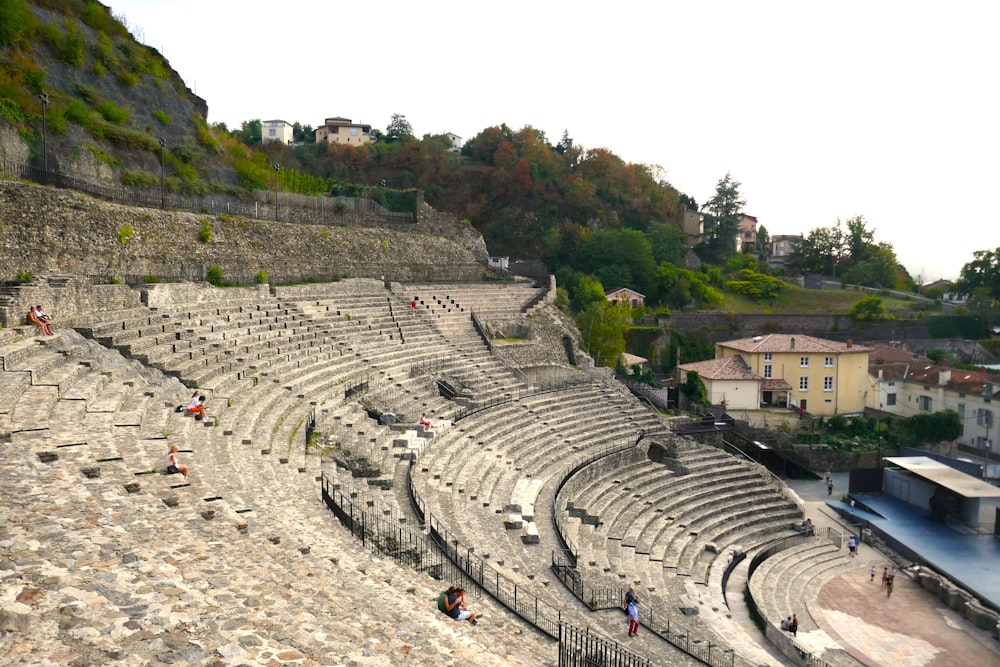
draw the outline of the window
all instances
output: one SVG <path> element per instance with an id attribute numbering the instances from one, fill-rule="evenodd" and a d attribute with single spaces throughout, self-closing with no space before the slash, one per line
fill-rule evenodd
<path id="1" fill-rule="evenodd" d="M 763 377 L 770 380 L 773 376 L 773 368 L 772 364 L 765 364 L 763 370 Z"/>
<path id="2" fill-rule="evenodd" d="M 773 353 L 764 353 L 763 357 L 765 362 L 769 362 L 773 361 Z"/>
<path id="3" fill-rule="evenodd" d="M 991 410 L 983 409 L 977 409 L 977 425 L 981 426 L 992 427 L 993 425 L 993 414 Z"/>
<path id="4" fill-rule="evenodd" d="M 927 396 L 920 396 L 918 399 L 918 409 L 922 411 L 932 411 L 932 404 L 933 406 L 932 398 Z"/>
<path id="5" fill-rule="evenodd" d="M 963 403 L 959 403 L 961 404 L 958 404 L 957 408 L 960 418 L 964 421 L 966 415 L 965 408 L 965 404 Z"/>
<path id="6" fill-rule="evenodd" d="M 800 391 L 809 391 L 809 376 L 803 376 L 799 378 L 799 387 Z"/>
<path id="7" fill-rule="evenodd" d="M 806 368 L 809 367 L 809 357 L 807 356 L 802 356 L 804 357 L 800 357 L 800 367 Z"/>
<path id="8" fill-rule="evenodd" d="M 828 356 L 824 358 L 824 366 L 828 368 L 830 368 L 834 367 L 834 357 L 830 356 Z"/>
<path id="9" fill-rule="evenodd" d="M 832 376 L 825 376 L 824 379 L 824 391 L 833 391 L 833 380 L 834 380 Z"/>
<path id="10" fill-rule="evenodd" d="M 273 129 L 269 129 L 268 134 L 268 135 L 272 137 L 276 136 L 276 130 L 272 128 Z"/>
<path id="11" fill-rule="evenodd" d="M 896 393 L 886 393 L 886 406 L 892 406 L 896 405 Z"/>
<path id="12" fill-rule="evenodd" d="M 352 128 L 354 127 L 350 128 L 350 134 L 353 136 L 357 136 L 358 134 L 358 128 Z"/>

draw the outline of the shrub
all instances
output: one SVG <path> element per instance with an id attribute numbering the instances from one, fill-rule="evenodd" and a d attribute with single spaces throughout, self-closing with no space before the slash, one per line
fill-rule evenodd
<path id="1" fill-rule="evenodd" d="M 118 82 L 127 87 L 133 87 L 138 84 L 139 78 L 135 73 L 125 69 L 118 69 L 116 72 L 116 78 Z"/>
<path id="2" fill-rule="evenodd" d="M 87 109 L 83 102 L 77 99 L 70 99 L 65 110 L 65 118 L 69 121 L 88 129 L 92 123 L 92 115 L 91 111 Z"/>
<path id="3" fill-rule="evenodd" d="M 36 21 L 30 8 L 25 0 L 11 0 L 0 4 L 3 10 L 0 14 L 0 44 L 11 45 L 28 39 L 35 26 Z"/>
<path id="4" fill-rule="evenodd" d="M 87 51 L 87 40 L 84 39 L 79 27 L 75 23 L 66 18 L 66 33 L 63 37 L 59 50 L 59 55 L 67 65 L 78 67 L 83 64 L 83 58 Z"/>
<path id="5" fill-rule="evenodd" d="M 169 115 L 162 111 L 156 110 L 152 111 L 152 115 L 161 125 L 168 126 L 170 125 L 171 120 Z"/>
<path id="6" fill-rule="evenodd" d="M 123 185 L 150 188 L 158 185 L 159 181 L 158 176 L 144 172 L 140 172 L 127 170 L 123 170 L 119 176 L 119 179 Z"/>
<path id="7" fill-rule="evenodd" d="M 857 301 L 852 309 L 846 315 L 856 321 L 869 321 L 881 318 L 885 313 L 885 309 L 881 298 L 876 296 L 869 296 Z"/>
<path id="8" fill-rule="evenodd" d="M 213 227 L 209 219 L 203 219 L 198 234 L 198 238 L 201 243 L 206 244 L 211 241 L 213 231 Z"/>
<path id="9" fill-rule="evenodd" d="M 34 277 L 32 273 L 26 271 L 18 270 L 16 274 L 16 281 L 20 283 L 28 283 L 32 281 Z"/>
<path id="10" fill-rule="evenodd" d="M 156 284 L 161 282 L 161 280 L 158 276 L 154 275 L 144 275 L 142 278 L 142 282 L 146 284 Z"/>
<path id="11" fill-rule="evenodd" d="M 268 275 L 265 270 L 261 270 L 257 272 L 256 281 L 258 285 L 268 284 Z"/>
<path id="12" fill-rule="evenodd" d="M 126 224 L 118 228 L 118 236 L 119 242 L 122 246 L 126 245 L 128 241 L 134 237 L 134 230 L 130 224 Z"/>
<path id="13" fill-rule="evenodd" d="M 221 267 L 213 266 L 208 268 L 205 280 L 208 283 L 215 286 L 220 287 L 225 285 L 225 279 Z"/>
<path id="14" fill-rule="evenodd" d="M 128 120 L 130 116 L 130 111 L 122 108 L 111 102 L 102 102 L 96 105 L 96 109 L 107 122 L 117 125 L 124 125 Z"/>

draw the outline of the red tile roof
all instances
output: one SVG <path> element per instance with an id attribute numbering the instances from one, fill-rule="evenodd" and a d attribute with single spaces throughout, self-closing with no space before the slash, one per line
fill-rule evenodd
<path id="1" fill-rule="evenodd" d="M 685 371 L 696 371 L 702 378 L 716 380 L 739 380 L 760 381 L 761 377 L 753 373 L 741 357 L 737 355 L 709 360 L 678 365 L 678 369 Z"/>
<path id="2" fill-rule="evenodd" d="M 852 353 L 859 352 L 868 353 L 870 348 L 860 345 L 855 345 L 849 342 L 842 342 L 827 340 L 799 334 L 770 334 L 766 335 L 717 343 L 719 346 L 749 353 L 761 353 L 770 352 L 787 353 L 791 352 L 800 353 Z"/>
<path id="3" fill-rule="evenodd" d="M 912 367 L 905 379 L 913 382 L 936 386 L 942 383 L 946 388 L 963 393 L 993 397 L 1000 393 L 1000 374 L 951 368 L 932 364 L 924 364 Z M 945 374 L 945 382 L 941 382 L 942 374 Z"/>

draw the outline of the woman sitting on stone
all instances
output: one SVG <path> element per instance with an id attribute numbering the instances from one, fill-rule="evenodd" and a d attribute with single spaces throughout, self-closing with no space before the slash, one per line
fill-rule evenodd
<path id="1" fill-rule="evenodd" d="M 177 458 L 176 454 L 179 450 L 178 445 L 172 445 L 169 449 L 165 459 L 166 474 L 175 474 L 180 473 L 187 479 L 189 472 L 188 466 L 180 463 Z"/>

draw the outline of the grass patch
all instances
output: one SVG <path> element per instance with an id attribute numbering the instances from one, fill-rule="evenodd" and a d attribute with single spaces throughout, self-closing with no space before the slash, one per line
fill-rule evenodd
<path id="1" fill-rule="evenodd" d="M 721 310 L 733 314 L 759 314 L 765 312 L 771 314 L 845 314 L 851 310 L 858 301 L 865 297 L 868 293 L 851 289 L 835 290 L 817 290 L 802 288 L 795 285 L 786 284 L 777 298 L 759 301 L 729 292 L 724 292 L 724 300 Z M 883 303 L 887 311 L 906 311 L 916 313 L 927 306 L 912 301 L 888 296 L 882 296 Z"/>

